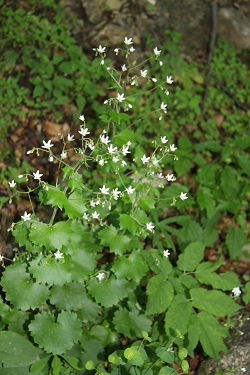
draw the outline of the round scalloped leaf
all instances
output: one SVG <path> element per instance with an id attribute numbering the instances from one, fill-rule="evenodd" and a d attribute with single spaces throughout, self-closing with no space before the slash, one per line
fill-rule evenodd
<path id="1" fill-rule="evenodd" d="M 50 302 L 58 308 L 66 310 L 76 310 L 83 306 L 84 306 L 84 299 L 79 297 L 86 294 L 86 288 L 84 284 L 74 283 L 70 283 L 62 286 L 54 285 L 51 290 L 51 293 Z"/>
<path id="2" fill-rule="evenodd" d="M 124 351 L 124 355 L 125 357 L 132 365 L 141 366 L 147 358 L 147 354 L 145 350 L 141 347 L 137 346 L 133 346 L 133 347 L 128 348 Z"/>
<path id="3" fill-rule="evenodd" d="M 75 313 L 67 311 L 63 311 L 58 314 L 57 318 L 52 314 L 48 312 L 43 311 L 43 312 L 35 316 L 35 318 L 29 325 L 29 329 L 34 340 L 38 344 L 40 348 L 43 348 L 46 352 L 60 355 L 71 349 L 76 341 L 80 338 L 81 334 L 81 322 L 77 319 L 77 315 Z"/>
<path id="4" fill-rule="evenodd" d="M 156 349 L 156 353 L 159 358 L 163 361 L 168 363 L 172 363 L 174 360 L 174 352 L 165 348 L 166 347 L 160 347 Z"/>
<path id="5" fill-rule="evenodd" d="M 49 291 L 47 287 L 38 283 L 33 281 L 29 273 L 26 272 L 26 265 L 24 264 L 16 263 L 12 265 L 7 267 L 3 274 L 1 282 L 3 289 L 6 293 L 6 299 L 12 303 L 16 308 L 24 311 L 37 308 L 41 306 L 45 303 L 49 296 Z"/>
<path id="6" fill-rule="evenodd" d="M 72 267 L 71 260 L 70 256 L 64 255 L 64 259 L 58 260 L 54 258 L 49 258 L 39 257 L 31 261 L 29 270 L 36 279 L 38 283 L 39 282 L 43 284 L 48 284 L 49 286 L 53 285 L 63 285 L 71 281 L 71 273 Z"/>

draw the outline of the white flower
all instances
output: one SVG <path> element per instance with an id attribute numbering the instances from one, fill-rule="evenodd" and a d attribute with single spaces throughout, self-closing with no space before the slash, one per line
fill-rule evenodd
<path id="1" fill-rule="evenodd" d="M 10 187 L 13 188 L 17 185 L 16 184 L 14 180 L 10 181 L 12 182 L 8 182 Z"/>
<path id="2" fill-rule="evenodd" d="M 99 165 L 104 166 L 105 162 L 104 159 L 100 159 L 99 161 Z"/>
<path id="3" fill-rule="evenodd" d="M 80 131 L 77 131 L 84 137 L 88 134 L 90 134 L 90 131 L 89 133 L 88 128 L 81 128 Z"/>
<path id="4" fill-rule="evenodd" d="M 63 253 L 61 253 L 58 249 L 58 251 L 54 253 L 54 257 L 57 259 L 59 259 L 63 258 Z"/>
<path id="5" fill-rule="evenodd" d="M 159 61 L 159 65 L 162 66 L 163 64 L 163 62 L 161 61 Z"/>
<path id="6" fill-rule="evenodd" d="M 89 143 L 88 146 L 91 150 L 94 150 L 95 147 L 93 143 Z"/>
<path id="7" fill-rule="evenodd" d="M 132 39 L 133 38 L 129 38 L 129 40 L 126 36 L 124 42 L 127 46 L 128 45 L 133 44 Z"/>
<path id="8" fill-rule="evenodd" d="M 27 154 L 30 154 L 34 152 L 34 149 L 27 151 Z"/>
<path id="9" fill-rule="evenodd" d="M 53 148 L 54 144 L 51 144 L 51 140 L 50 140 L 46 143 L 44 140 L 43 143 L 44 145 L 41 147 L 49 150 L 52 146 Z"/>
<path id="10" fill-rule="evenodd" d="M 129 150 L 128 152 L 129 146 L 126 146 L 124 144 L 121 151 L 124 156 L 125 156 L 129 153 L 131 152 Z"/>
<path id="11" fill-rule="evenodd" d="M 163 179 L 164 177 L 162 174 L 162 172 L 157 174 L 158 178 Z"/>
<path id="12" fill-rule="evenodd" d="M 146 157 L 145 153 L 141 159 L 143 164 L 145 164 L 149 162 L 150 158 L 151 157 Z"/>
<path id="13" fill-rule="evenodd" d="M 122 160 L 121 165 L 123 168 L 126 164 L 127 165 L 126 161 Z"/>
<path id="14" fill-rule="evenodd" d="M 119 94 L 118 92 L 117 96 L 117 100 L 120 102 L 123 102 L 121 101 L 125 100 L 124 94 Z"/>
<path id="15" fill-rule="evenodd" d="M 163 144 L 167 143 L 168 141 L 168 139 L 166 139 L 166 136 L 162 136 L 164 137 L 161 137 L 161 140 Z"/>
<path id="16" fill-rule="evenodd" d="M 177 146 L 176 148 L 174 144 L 173 144 L 171 145 L 170 146 L 170 151 L 175 152 L 173 151 L 177 150 Z"/>
<path id="17" fill-rule="evenodd" d="M 159 160 L 155 157 L 153 157 L 152 161 L 153 165 L 157 165 L 159 162 Z"/>
<path id="18" fill-rule="evenodd" d="M 167 181 L 171 182 L 169 181 L 175 181 L 176 179 L 173 174 L 169 175 L 171 174 L 166 174 L 168 175 L 164 177 L 168 180 Z"/>
<path id="19" fill-rule="evenodd" d="M 67 138 L 69 142 L 72 141 L 74 141 L 74 135 L 70 136 L 72 135 L 68 134 Z"/>
<path id="20" fill-rule="evenodd" d="M 40 177 L 44 175 L 42 174 L 40 174 L 39 171 L 38 169 L 37 172 L 34 173 L 33 171 L 33 176 L 35 180 L 39 180 L 42 178 Z"/>
<path id="21" fill-rule="evenodd" d="M 241 372 L 246 372 L 246 368 L 243 367 L 239 370 L 241 370 Z"/>
<path id="22" fill-rule="evenodd" d="M 100 44 L 98 48 L 97 49 L 97 51 L 100 53 L 104 53 L 106 48 L 107 47 L 102 47 Z"/>
<path id="23" fill-rule="evenodd" d="M 25 176 L 21 175 L 18 175 L 18 178 L 23 178 Z"/>
<path id="24" fill-rule="evenodd" d="M 130 187 L 126 188 L 127 193 L 129 194 L 133 194 L 135 190 L 136 189 L 131 187 L 133 186 L 128 186 Z"/>
<path id="25" fill-rule="evenodd" d="M 103 144 L 108 145 L 109 142 L 112 142 L 110 141 L 108 136 L 105 137 L 105 134 L 103 134 L 100 136 L 100 140 Z"/>
<path id="26" fill-rule="evenodd" d="M 0 256 L 0 261 L 1 263 L 4 259 L 4 258 L 1 254 Z"/>
<path id="27" fill-rule="evenodd" d="M 117 48 L 115 50 L 114 48 L 114 52 L 116 53 L 117 56 L 119 52 L 119 49 Z"/>
<path id="28" fill-rule="evenodd" d="M 151 222 L 147 223 L 146 226 L 147 230 L 150 230 L 148 231 L 153 232 L 154 227 Z"/>
<path id="29" fill-rule="evenodd" d="M 50 156 L 49 159 L 50 162 L 53 162 L 54 158 L 53 160 L 53 156 Z"/>
<path id="30" fill-rule="evenodd" d="M 67 156 L 67 152 L 62 152 L 60 156 L 61 156 L 62 159 L 65 159 Z"/>
<path id="31" fill-rule="evenodd" d="M 95 211 L 96 212 L 92 213 L 92 218 L 97 219 L 99 218 L 100 214 Z"/>
<path id="32" fill-rule="evenodd" d="M 152 78 L 153 83 L 154 82 L 157 82 L 157 79 L 156 78 Z"/>
<path id="33" fill-rule="evenodd" d="M 105 273 L 103 272 L 99 272 L 97 276 L 96 277 L 99 281 L 103 280 L 105 277 Z"/>
<path id="34" fill-rule="evenodd" d="M 164 113 L 167 113 L 167 104 L 163 104 L 165 103 L 163 101 L 161 104 L 161 108 L 160 106 L 161 110 L 163 110 Z"/>
<path id="35" fill-rule="evenodd" d="M 90 200 L 90 205 L 91 207 L 95 207 L 96 203 L 94 202 L 96 201 Z"/>
<path id="36" fill-rule="evenodd" d="M 117 190 L 119 189 L 117 188 L 112 190 L 111 194 L 116 201 L 118 199 L 120 194 L 121 194 L 121 191 Z"/>
<path id="37" fill-rule="evenodd" d="M 115 147 L 111 144 L 112 145 L 108 146 L 108 151 L 110 154 L 114 154 L 116 152 L 117 148 L 118 147 Z"/>
<path id="38" fill-rule="evenodd" d="M 129 50 L 131 51 L 129 52 L 134 52 L 136 50 L 132 47 L 131 46 Z"/>
<path id="39" fill-rule="evenodd" d="M 102 59 L 100 63 L 100 65 L 104 65 L 104 60 Z"/>
<path id="40" fill-rule="evenodd" d="M 169 250 L 167 249 L 163 251 L 163 256 L 167 258 L 168 258 L 168 257 L 170 254 Z"/>
<path id="41" fill-rule="evenodd" d="M 115 164 L 116 163 L 120 160 L 119 157 L 115 156 L 112 158 L 112 160 Z"/>
<path id="42" fill-rule="evenodd" d="M 232 289 L 232 294 L 233 292 L 234 296 L 240 296 L 241 292 L 240 288 L 238 287 L 236 287 Z"/>
<path id="43" fill-rule="evenodd" d="M 157 49 L 159 48 L 156 47 L 153 49 L 155 56 L 159 56 L 161 52 L 162 51 Z"/>
<path id="44" fill-rule="evenodd" d="M 141 73 L 141 77 L 144 77 L 144 79 L 147 75 L 147 70 L 143 70 L 145 71 L 141 70 L 140 73 Z"/>
<path id="45" fill-rule="evenodd" d="M 180 197 L 181 200 L 189 199 L 188 198 L 186 195 L 188 193 L 185 193 L 181 192 Z"/>
<path id="46" fill-rule="evenodd" d="M 80 115 L 79 118 L 80 120 L 84 122 L 85 120 L 85 119 L 84 115 Z"/>
<path id="47" fill-rule="evenodd" d="M 89 214 L 85 213 L 84 213 L 82 218 L 85 220 L 88 220 Z"/>
<path id="48" fill-rule="evenodd" d="M 174 82 L 172 78 L 172 76 L 168 76 L 167 75 L 166 80 L 168 84 L 172 84 Z"/>
<path id="49" fill-rule="evenodd" d="M 27 221 L 31 220 L 31 216 L 30 218 L 31 214 L 27 214 L 27 212 L 25 211 L 23 216 L 20 217 L 25 221 Z"/>
<path id="50" fill-rule="evenodd" d="M 124 63 L 121 67 L 121 68 L 123 72 L 128 70 L 127 69 L 127 68 L 125 64 Z"/>
<path id="51" fill-rule="evenodd" d="M 99 190 L 100 190 L 102 194 L 106 195 L 109 194 L 109 189 L 111 188 L 106 188 L 104 184 L 102 188 L 99 188 Z"/>

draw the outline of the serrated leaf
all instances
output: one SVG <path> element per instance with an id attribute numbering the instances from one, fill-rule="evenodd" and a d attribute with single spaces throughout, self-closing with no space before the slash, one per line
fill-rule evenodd
<path id="1" fill-rule="evenodd" d="M 39 283 L 46 284 L 50 286 L 54 284 L 55 285 L 62 285 L 71 281 L 71 276 L 72 264 L 70 261 L 70 256 L 65 255 L 63 260 L 58 260 L 54 258 L 45 258 L 41 256 L 34 260 L 30 262 L 30 266 L 29 270 Z"/>
<path id="2" fill-rule="evenodd" d="M 82 195 L 80 192 L 76 191 L 73 192 L 73 193 L 69 195 L 67 203 L 64 207 L 65 211 L 69 218 L 73 219 L 77 217 L 82 217 L 82 216 L 87 210 L 85 206 L 85 199 L 84 201 Z"/>
<path id="3" fill-rule="evenodd" d="M 197 269 L 195 275 L 196 279 L 201 283 L 203 284 L 210 285 L 215 289 L 220 289 L 224 291 L 227 290 L 231 290 L 235 287 L 239 286 L 240 285 L 239 280 L 235 273 L 234 272 L 230 272 L 222 274 L 218 274 L 214 272 L 199 272 L 197 267 Z"/>
<path id="4" fill-rule="evenodd" d="M 31 342 L 26 339 L 26 338 L 15 332 L 7 331 L 0 331 L 0 359 L 1 367 L 8 368 L 20 368 L 31 365 L 31 364 L 39 359 L 39 352 L 37 348 L 33 346 Z"/>
<path id="5" fill-rule="evenodd" d="M 124 354 L 125 358 L 133 365 L 137 366 L 141 366 L 145 361 L 147 358 L 147 354 L 145 350 L 141 347 L 137 346 L 135 346 L 125 349 Z"/>
<path id="6" fill-rule="evenodd" d="M 244 155 L 238 155 L 237 158 L 239 164 L 242 169 L 247 175 L 248 177 L 250 174 L 250 161 L 248 157 Z"/>
<path id="7" fill-rule="evenodd" d="M 239 190 L 239 186 L 240 187 L 236 177 L 235 169 L 234 169 L 230 166 L 226 165 L 221 174 L 221 186 L 225 195 L 226 199 L 229 200 L 235 197 L 235 196 Z"/>
<path id="8" fill-rule="evenodd" d="M 192 276 L 188 274 L 183 274 L 179 276 L 179 279 L 183 285 L 189 289 L 196 288 L 200 287 L 199 286 L 199 285 L 196 279 Z"/>
<path id="9" fill-rule="evenodd" d="M 99 282 L 96 278 L 92 279 L 89 283 L 88 288 L 89 293 L 93 296 L 96 301 L 105 307 L 110 307 L 117 304 L 119 300 L 126 297 L 128 292 L 128 281 L 121 279 L 117 279 L 110 277 L 109 279 Z"/>
<path id="10" fill-rule="evenodd" d="M 210 218 L 212 217 L 215 211 L 215 201 L 212 196 L 210 189 L 203 187 L 202 189 L 198 190 L 197 195 L 197 199 L 200 209 L 205 209 L 207 213 L 207 217 Z"/>
<path id="11" fill-rule="evenodd" d="M 176 235 L 178 239 L 179 243 L 184 243 L 194 242 L 198 241 L 203 242 L 203 230 L 201 226 L 201 225 L 196 222 L 195 222 L 193 218 L 188 217 L 188 219 L 184 221 L 183 227 L 176 232 Z"/>
<path id="12" fill-rule="evenodd" d="M 41 189 L 39 192 L 39 198 L 41 203 L 47 205 L 52 205 L 52 207 L 58 207 L 62 210 L 64 206 L 67 205 L 67 200 L 65 192 L 62 191 L 58 188 L 54 186 L 50 185 L 48 185 L 48 190 L 44 189 Z"/>
<path id="13" fill-rule="evenodd" d="M 206 354 L 213 358 L 217 361 L 220 359 L 220 352 L 222 351 L 226 353 L 227 349 L 223 341 L 223 337 L 227 336 L 227 331 L 224 326 L 223 328 L 220 324 L 213 316 L 206 312 L 202 312 L 197 315 L 197 321 L 199 320 L 200 341 L 204 350 Z"/>
<path id="14" fill-rule="evenodd" d="M 50 302 L 58 308 L 66 310 L 77 310 L 83 306 L 84 306 L 84 301 L 82 298 L 83 294 L 87 294 L 85 290 L 86 288 L 84 284 L 76 283 L 70 283 L 61 286 L 55 285 L 53 285 L 51 289 L 51 293 Z"/>
<path id="15" fill-rule="evenodd" d="M 96 319 L 96 318 L 100 313 L 101 309 L 100 305 L 99 305 L 91 299 L 87 292 L 86 292 L 81 295 L 81 298 L 84 305 L 82 308 L 77 311 L 78 316 L 81 321 L 87 321 Z"/>
<path id="16" fill-rule="evenodd" d="M 142 332 L 143 330 L 147 332 L 149 332 L 151 324 L 151 320 L 144 315 L 139 315 L 139 311 L 133 310 L 134 311 L 129 311 L 125 308 L 120 308 L 119 310 L 115 312 L 113 322 L 116 328 L 117 332 L 122 333 L 127 337 L 133 338 L 138 337 L 142 337 Z"/>
<path id="17" fill-rule="evenodd" d="M 231 315 L 240 309 L 241 307 L 236 303 L 228 296 L 223 293 L 223 292 L 215 290 L 207 290 L 200 288 L 190 289 L 190 293 L 192 300 L 192 305 L 196 308 L 203 310 L 212 314 L 220 317 L 224 316 Z"/>
<path id="18" fill-rule="evenodd" d="M 77 319 L 77 315 L 75 313 L 67 311 L 62 311 L 55 317 L 51 312 L 42 311 L 41 313 L 36 315 L 34 319 L 29 325 L 29 330 L 34 340 L 40 348 L 43 348 L 46 352 L 60 355 L 71 349 L 75 342 L 80 338 L 81 334 L 81 322 Z"/>
<path id="19" fill-rule="evenodd" d="M 123 229 L 128 230 L 134 236 L 138 229 L 140 229 L 140 225 L 132 218 L 129 215 L 125 214 L 120 214 L 119 219 L 120 224 L 120 228 Z"/>
<path id="20" fill-rule="evenodd" d="M 200 327 L 199 322 L 197 316 L 197 314 L 193 314 L 191 317 L 190 322 L 188 327 L 188 331 L 186 336 L 184 340 L 184 344 L 186 349 L 188 350 L 189 354 L 193 352 L 193 351 L 196 347 L 199 341 L 200 335 Z"/>
<path id="21" fill-rule="evenodd" d="M 228 230 L 226 237 L 226 243 L 229 253 L 230 259 L 234 259 L 239 260 L 242 254 L 242 247 L 244 246 L 245 242 L 245 237 L 241 229 L 236 227 L 231 226 Z"/>
<path id="22" fill-rule="evenodd" d="M 143 251 L 142 255 L 147 263 L 151 270 L 157 274 L 163 273 L 165 276 L 169 275 L 172 271 L 172 266 L 168 259 L 160 254 L 158 253 L 160 252 L 153 249 L 151 250 Z"/>
<path id="23" fill-rule="evenodd" d="M 100 231 L 99 231 L 98 235 L 101 241 L 100 243 L 105 246 L 109 246 L 110 247 L 110 251 L 115 253 L 118 255 L 122 255 L 128 248 L 129 243 L 131 239 L 127 236 L 118 234 L 116 228 L 112 226 L 104 228 Z"/>
<path id="24" fill-rule="evenodd" d="M 147 294 L 148 298 L 146 310 L 146 314 L 158 314 L 163 312 L 167 310 L 173 299 L 174 295 L 174 291 L 171 283 L 167 280 L 165 276 L 161 275 L 156 275 L 150 279 L 147 288 Z"/>
<path id="25" fill-rule="evenodd" d="M 174 299 L 165 315 L 165 331 L 173 340 L 176 336 L 176 330 L 178 329 L 183 336 L 187 332 L 189 324 L 193 311 L 191 303 L 182 295 L 177 295 Z"/>
<path id="26" fill-rule="evenodd" d="M 155 200 L 154 198 L 149 196 L 145 196 L 140 199 L 138 203 L 140 208 L 144 209 L 145 210 L 150 210 L 155 208 Z"/>
<path id="27" fill-rule="evenodd" d="M 198 265 L 202 260 L 204 256 L 204 252 L 205 248 L 204 244 L 201 242 L 194 242 L 187 246 L 182 254 L 180 255 L 177 263 L 180 270 L 187 271 L 194 271 Z"/>
<path id="28" fill-rule="evenodd" d="M 70 225 L 66 222 L 58 222 L 52 226 L 44 225 L 45 224 L 36 223 L 30 230 L 30 239 L 33 243 L 37 245 L 44 246 L 48 249 L 52 249 L 61 250 L 62 246 L 66 245 L 70 242 L 70 238 L 72 233 Z"/>
<path id="29" fill-rule="evenodd" d="M 12 303 L 16 308 L 24 311 L 41 307 L 45 303 L 49 296 L 49 291 L 47 286 L 39 284 L 39 282 L 35 281 L 31 278 L 30 274 L 26 272 L 26 264 L 15 263 L 7 267 L 3 273 L 1 284 L 3 289 L 6 293 L 6 299 Z"/>
<path id="30" fill-rule="evenodd" d="M 148 269 L 147 265 L 144 262 L 144 260 L 141 254 L 135 251 L 133 251 L 128 257 L 122 256 L 121 256 L 116 260 L 115 261 L 112 270 L 114 272 L 118 279 L 127 278 L 127 279 L 131 279 L 137 282 L 139 282 L 146 273 L 147 273 Z"/>

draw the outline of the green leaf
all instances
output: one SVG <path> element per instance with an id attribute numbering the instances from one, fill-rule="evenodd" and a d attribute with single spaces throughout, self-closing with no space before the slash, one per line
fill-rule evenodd
<path id="1" fill-rule="evenodd" d="M 194 219 L 190 217 L 189 216 L 183 225 L 183 228 L 179 229 L 178 230 L 176 234 L 178 239 L 179 243 L 183 243 L 186 244 L 190 242 L 194 242 L 198 241 L 203 242 L 203 231 L 201 225 L 194 221 Z"/>
<path id="2" fill-rule="evenodd" d="M 30 274 L 26 272 L 26 264 L 15 263 L 7 267 L 3 273 L 1 284 L 3 289 L 6 293 L 6 299 L 12 303 L 16 308 L 24 311 L 41 307 L 45 303 L 49 296 L 49 291 L 47 286 L 39 284 L 39 282 L 35 281 L 31 278 Z"/>
<path id="3" fill-rule="evenodd" d="M 61 286 L 55 285 L 53 285 L 51 289 L 51 293 L 50 302 L 58 308 L 66 310 L 77 310 L 83 306 L 84 306 L 84 300 L 82 299 L 82 295 L 87 293 L 85 291 L 86 288 L 84 284 L 74 283 L 70 283 Z M 81 296 L 81 298 L 78 297 Z"/>
<path id="4" fill-rule="evenodd" d="M 189 324 L 193 311 L 191 303 L 187 301 L 184 295 L 177 295 L 174 299 L 168 310 L 165 315 L 165 331 L 173 340 L 176 336 L 176 330 L 178 329 L 183 336 L 187 332 Z"/>
<path id="5" fill-rule="evenodd" d="M 72 269 L 71 273 L 72 277 L 72 281 L 80 282 L 84 282 L 87 276 L 92 274 L 96 266 L 95 257 L 95 252 L 93 251 L 93 247 L 91 243 L 90 242 L 88 247 L 85 243 L 82 243 L 82 246 L 76 249 L 72 255 L 71 257 L 71 261 L 73 269 Z"/>
<path id="6" fill-rule="evenodd" d="M 80 360 L 77 358 L 71 356 L 65 355 L 60 356 L 73 368 L 77 370 L 83 370 L 84 368 Z"/>
<path id="7" fill-rule="evenodd" d="M 135 346 L 125 349 L 124 354 L 125 358 L 133 365 L 137 366 L 141 366 L 146 360 L 147 358 L 147 354 L 145 350 L 141 347 L 137 346 Z"/>
<path id="8" fill-rule="evenodd" d="M 192 276 L 187 274 L 183 274 L 179 276 L 179 279 L 184 286 L 189 289 L 196 288 L 200 287 L 199 286 L 198 282 L 197 281 L 194 277 L 195 276 Z"/>
<path id="9" fill-rule="evenodd" d="M 127 230 L 133 235 L 135 235 L 138 230 L 140 229 L 140 225 L 133 219 L 128 215 L 126 214 L 120 214 L 119 218 L 120 224 L 120 228 L 123 229 Z"/>
<path id="10" fill-rule="evenodd" d="M 171 363 L 174 362 L 174 352 L 171 350 L 167 349 L 164 347 L 160 347 L 158 348 L 157 348 L 155 352 L 156 352 L 157 356 L 163 361 L 167 363 Z"/>
<path id="11" fill-rule="evenodd" d="M 34 319 L 29 325 L 29 330 L 32 336 L 39 347 L 44 349 L 46 352 L 60 355 L 71 349 L 74 344 L 80 338 L 81 334 L 81 322 L 77 319 L 77 315 L 75 313 L 67 311 L 62 311 L 57 315 L 57 319 L 51 312 L 42 311 L 41 313 L 36 315 Z"/>
<path id="12" fill-rule="evenodd" d="M 46 258 L 41 256 L 37 258 L 30 262 L 30 267 L 29 269 L 31 273 L 36 279 L 38 283 L 46 284 L 50 286 L 54 284 L 63 286 L 62 285 L 71 281 L 71 275 L 72 265 L 70 261 L 70 256 L 64 256 L 64 261 L 53 258 Z"/>
<path id="13" fill-rule="evenodd" d="M 166 276 L 162 275 L 156 275 L 150 279 L 147 288 L 148 302 L 147 300 L 146 314 L 158 314 L 163 312 L 167 310 L 173 299 L 174 295 L 174 291 L 172 286 L 170 282 L 166 280 Z"/>
<path id="14" fill-rule="evenodd" d="M 144 196 L 146 197 L 141 198 L 138 203 L 141 208 L 145 210 L 150 210 L 155 208 L 155 200 L 154 198 L 149 196 Z"/>
<path id="15" fill-rule="evenodd" d="M 239 190 L 239 184 L 237 180 L 235 171 L 232 167 L 228 166 L 226 166 L 223 170 L 221 174 L 221 186 L 227 200 L 229 200 L 235 197 L 237 194 Z"/>
<path id="16" fill-rule="evenodd" d="M 117 332 L 124 334 L 127 337 L 133 338 L 138 337 L 142 337 L 142 332 L 143 330 L 148 332 L 150 329 L 151 324 L 151 320 L 144 315 L 139 315 L 139 311 L 135 310 L 131 311 L 129 311 L 125 308 L 120 308 L 119 310 L 115 312 L 113 322 L 115 326 Z"/>
<path id="17" fill-rule="evenodd" d="M 197 199 L 199 206 L 201 210 L 205 209 L 207 213 L 207 217 L 210 218 L 212 217 L 215 211 L 215 201 L 212 196 L 210 189 L 204 187 L 197 191 Z"/>
<path id="18" fill-rule="evenodd" d="M 110 247 L 110 251 L 113 252 L 118 255 L 122 255 L 128 248 L 128 245 L 130 241 L 130 238 L 124 235 L 121 235 L 117 234 L 117 229 L 111 225 L 110 227 L 107 227 L 101 230 L 98 234 L 99 237 L 102 245 Z"/>
<path id="19" fill-rule="evenodd" d="M 97 316 L 100 315 L 101 307 L 90 298 L 86 291 L 80 296 L 84 305 L 81 309 L 77 311 L 77 313 L 79 317 L 82 321 L 87 321 L 96 319 Z"/>
<path id="20" fill-rule="evenodd" d="M 196 271 L 195 276 L 198 281 L 203 284 L 210 285 L 215 289 L 220 289 L 224 291 L 227 290 L 231 290 L 235 287 L 240 286 L 239 280 L 238 278 L 234 272 L 230 272 L 222 274 L 218 274 L 214 272 L 209 272 L 199 271 L 199 266 Z"/>
<path id="21" fill-rule="evenodd" d="M 228 296 L 223 293 L 223 292 L 215 290 L 207 290 L 200 288 L 190 289 L 190 293 L 192 300 L 192 305 L 196 308 L 207 311 L 212 314 L 220 317 L 224 316 L 231 315 L 240 309 L 241 307 L 236 303 Z"/>
<path id="22" fill-rule="evenodd" d="M 178 375 L 178 374 L 173 368 L 168 366 L 165 366 L 161 368 L 158 374 L 159 375 Z"/>
<path id="23" fill-rule="evenodd" d="M 160 255 L 158 250 L 151 249 L 149 250 L 143 251 L 142 255 L 152 271 L 157 274 L 162 274 L 166 276 L 169 275 L 172 271 L 172 266 L 168 259 L 166 257 L 162 257 L 162 253 Z"/>
<path id="24" fill-rule="evenodd" d="M 73 192 L 73 193 L 69 195 L 67 203 L 64 207 L 65 211 L 65 212 L 68 216 L 68 217 L 73 219 L 77 217 L 82 217 L 82 216 L 87 210 L 85 206 L 85 199 L 84 201 L 82 195 L 80 192 L 76 191 Z"/>
<path id="25" fill-rule="evenodd" d="M 206 312 L 202 312 L 197 315 L 197 321 L 199 321 L 199 327 L 195 326 L 200 332 L 200 341 L 204 350 L 206 354 L 213 358 L 217 361 L 220 359 L 220 352 L 222 351 L 226 353 L 227 349 L 223 341 L 223 337 L 227 336 L 227 330 L 217 321 L 215 317 Z"/>
<path id="26" fill-rule="evenodd" d="M 248 174 L 246 175 L 249 176 L 250 174 L 250 161 L 248 157 L 244 155 L 238 155 L 237 158 L 238 162 L 244 173 Z"/>
<path id="27" fill-rule="evenodd" d="M 242 247 L 244 246 L 245 242 L 245 237 L 241 229 L 236 227 L 231 226 L 228 230 L 226 237 L 226 243 L 229 253 L 230 259 L 234 259 L 239 260 L 242 254 Z"/>
<path id="28" fill-rule="evenodd" d="M 39 359 L 39 350 L 31 344 L 32 343 L 19 334 L 15 332 L 7 331 L 0 331 L 0 359 L 1 367 L 8 368 L 20 368 L 31 365 L 31 364 Z"/>
<path id="29" fill-rule="evenodd" d="M 121 351 L 116 351 L 111 354 L 108 356 L 108 360 L 109 362 L 114 364 L 117 365 L 124 365 L 125 363 L 123 357 L 123 351 L 119 350 Z"/>
<path id="30" fill-rule="evenodd" d="M 93 296 L 98 303 L 107 308 L 117 304 L 119 300 L 126 297 L 128 292 L 128 281 L 121 279 L 115 279 L 113 276 L 108 279 L 100 282 L 94 277 L 89 283 L 88 288 L 89 293 Z"/>
<path id="31" fill-rule="evenodd" d="M 45 357 L 44 357 L 41 359 L 37 361 L 31 365 L 30 370 L 33 373 L 37 373 L 43 370 L 48 363 L 52 356 L 53 355 L 49 355 Z"/>
<path id="32" fill-rule="evenodd" d="M 70 241 L 71 234 L 72 234 L 70 226 L 67 222 L 62 222 L 62 221 L 50 226 L 38 223 L 34 224 L 30 230 L 30 239 L 33 243 L 37 245 L 44 246 L 48 249 L 53 248 L 59 250 L 61 249 L 63 245 L 67 245 Z"/>
<path id="33" fill-rule="evenodd" d="M 147 266 L 144 262 L 144 260 L 142 256 L 139 252 L 135 251 L 133 251 L 128 257 L 124 256 L 120 256 L 117 260 L 115 260 L 112 270 L 114 272 L 118 279 L 127 278 L 127 279 L 131 279 L 137 282 L 139 282 L 146 273 L 148 271 L 148 267 Z"/>
<path id="34" fill-rule="evenodd" d="M 198 241 L 199 242 L 196 242 L 192 243 L 185 248 L 184 252 L 180 255 L 177 263 L 180 270 L 187 271 L 194 271 L 201 261 L 203 260 L 205 247 L 203 243 Z"/>

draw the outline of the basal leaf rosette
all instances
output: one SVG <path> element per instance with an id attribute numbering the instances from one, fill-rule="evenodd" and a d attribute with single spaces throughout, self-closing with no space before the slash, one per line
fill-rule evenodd
<path id="1" fill-rule="evenodd" d="M 76 314 L 72 312 L 68 311 L 61 311 L 56 318 L 54 314 L 44 311 L 39 314 L 35 316 L 35 318 L 29 325 L 29 330 L 36 343 L 39 347 L 43 349 L 47 352 L 56 355 L 60 355 L 64 353 L 68 350 L 72 348 L 74 344 L 80 338 L 81 334 L 81 323 L 78 319 Z"/>

